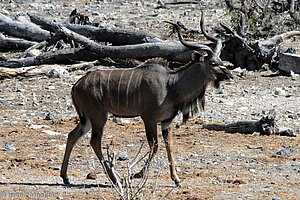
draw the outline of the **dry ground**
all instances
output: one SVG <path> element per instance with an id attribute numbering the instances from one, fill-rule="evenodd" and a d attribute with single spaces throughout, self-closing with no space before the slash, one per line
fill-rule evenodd
<path id="1" fill-rule="evenodd" d="M 40 77 L 41 78 L 14 79 L 1 81 L 1 99 L 6 99 L 10 105 L 1 105 L 0 153 L 0 191 L 1 199 L 25 199 L 40 195 L 47 195 L 54 199 L 58 198 L 69 199 L 95 199 L 100 198 L 113 199 L 117 198 L 105 176 L 96 157 L 89 144 L 89 135 L 81 139 L 75 147 L 70 161 L 69 174 L 73 186 L 64 186 L 58 172 L 62 161 L 67 134 L 76 126 L 76 119 L 74 110 L 68 103 L 70 89 L 69 85 L 73 82 L 72 78 L 63 80 L 59 78 L 51 79 Z M 208 93 L 207 109 L 200 118 L 192 119 L 185 125 L 180 123 L 180 118 L 174 122 L 174 130 L 176 146 L 176 160 L 177 170 L 184 187 L 179 189 L 173 189 L 173 183 L 170 179 L 165 150 L 160 133 L 160 149 L 150 171 L 149 179 L 140 197 L 144 199 L 148 199 L 157 183 L 156 190 L 153 199 L 163 198 L 171 189 L 168 199 L 269 199 L 276 197 L 283 199 L 300 199 L 300 164 L 299 137 L 267 136 L 235 134 L 211 131 L 202 128 L 202 123 L 214 123 L 231 119 L 226 112 L 220 118 L 209 117 L 216 105 L 225 111 L 234 109 L 235 105 L 214 103 L 214 99 L 219 98 L 212 88 Z M 133 158 L 140 147 L 141 141 L 145 141 L 145 133 L 140 119 L 128 119 L 115 122 L 110 118 L 106 126 L 104 141 L 104 146 L 109 145 L 114 148 L 116 153 L 126 152 L 129 158 Z M 237 78 L 234 82 L 223 85 L 223 96 L 229 96 L 230 89 L 246 88 L 250 85 L 257 84 L 259 91 L 264 89 L 265 83 L 272 82 L 275 88 L 284 83 L 296 84 L 299 92 L 299 81 L 293 81 L 288 77 L 262 77 L 260 73 L 254 73 L 244 80 Z M 280 156 L 275 153 L 282 148 L 282 145 L 291 146 L 294 151 L 288 156 Z M 126 177 L 126 161 L 117 161 L 117 169 Z M 50 120 L 44 120 L 47 112 L 59 113 L 59 109 L 64 117 L 57 114 L 56 119 Z M 299 119 L 281 122 L 294 127 L 296 131 L 299 126 Z M 88 172 L 97 172 L 97 180 L 86 180 Z M 4 151 L 6 143 L 13 143 L 16 150 Z M 246 112 L 243 108 L 241 113 L 231 111 L 233 114 L 244 116 Z M 298 105 L 297 101 L 286 102 L 286 106 Z M 145 153 L 148 149 L 146 144 L 141 152 Z M 36 108 L 32 102 L 37 102 L 40 106 Z M 295 98 L 299 99 L 299 93 L 295 92 Z M 259 104 L 261 100 L 257 97 L 255 101 Z M 80 74 L 85 72 L 76 72 L 75 77 Z M 242 105 L 247 106 L 247 102 L 241 102 Z M 37 85 L 41 85 L 43 89 L 38 89 Z M 273 101 L 278 101 L 278 97 L 274 97 Z M 22 94 L 23 98 L 18 97 Z"/>

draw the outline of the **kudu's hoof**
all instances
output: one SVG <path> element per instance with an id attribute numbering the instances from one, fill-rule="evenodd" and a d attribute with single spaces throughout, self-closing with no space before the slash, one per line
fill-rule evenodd
<path id="1" fill-rule="evenodd" d="M 65 185 L 70 185 L 71 184 L 69 180 L 65 180 L 63 181 Z"/>
<path id="2" fill-rule="evenodd" d="M 175 181 L 175 184 L 177 188 L 183 188 L 183 185 L 179 182 Z"/>
<path id="3" fill-rule="evenodd" d="M 68 178 L 67 179 L 63 179 L 63 183 L 66 185 L 70 185 L 70 182 Z"/>
<path id="4" fill-rule="evenodd" d="M 70 185 L 70 182 L 68 178 L 69 177 L 61 176 L 63 179 L 63 183 L 67 185 Z"/>

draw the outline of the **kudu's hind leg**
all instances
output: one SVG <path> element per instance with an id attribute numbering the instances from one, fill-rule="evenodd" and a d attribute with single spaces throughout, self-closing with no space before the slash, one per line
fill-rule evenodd
<path id="1" fill-rule="evenodd" d="M 178 176 L 177 175 L 174 162 L 173 149 L 173 135 L 171 132 L 171 128 L 169 125 L 171 124 L 172 120 L 166 120 L 161 123 L 162 134 L 164 139 L 165 144 L 168 158 L 169 164 L 170 169 L 171 179 L 175 182 L 176 186 L 180 186 L 180 180 Z"/>
<path id="2" fill-rule="evenodd" d="M 70 156 L 72 150 L 74 146 L 80 137 L 87 133 L 90 129 L 91 128 L 91 124 L 89 120 L 85 120 L 85 123 L 81 122 L 70 132 L 68 136 L 67 143 L 66 147 L 63 161 L 61 169 L 60 175 L 63 179 L 64 184 L 70 184 L 67 174 L 67 169 Z"/>
<path id="3" fill-rule="evenodd" d="M 157 129 L 157 122 L 152 120 L 147 120 L 143 119 L 145 126 L 146 134 L 148 143 L 150 147 L 150 151 L 148 160 L 147 160 L 145 165 L 140 172 L 134 174 L 133 177 L 134 178 L 143 178 L 144 175 L 149 166 L 152 159 L 158 150 L 158 146 Z"/>

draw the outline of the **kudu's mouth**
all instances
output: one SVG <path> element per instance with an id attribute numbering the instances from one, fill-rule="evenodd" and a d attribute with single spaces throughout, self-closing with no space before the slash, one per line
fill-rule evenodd
<path id="1" fill-rule="evenodd" d="M 222 81 L 226 81 L 226 80 L 228 81 L 229 79 L 229 81 L 234 79 L 233 75 L 232 74 L 226 67 L 222 66 L 215 66 L 213 67 L 215 79 L 214 84 L 215 87 L 218 88 L 219 88 L 221 80 Z"/>

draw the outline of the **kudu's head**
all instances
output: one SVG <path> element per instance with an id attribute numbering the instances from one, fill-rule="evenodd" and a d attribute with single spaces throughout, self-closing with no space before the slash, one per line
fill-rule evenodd
<path id="1" fill-rule="evenodd" d="M 224 80 L 228 80 L 233 79 L 233 75 L 231 73 L 227 68 L 223 66 L 223 63 L 219 56 L 220 56 L 222 47 L 222 41 L 212 36 L 208 35 L 204 28 L 204 15 L 202 11 L 201 23 L 200 21 L 202 31 L 206 38 L 215 43 L 215 50 L 213 51 L 209 46 L 197 43 L 193 43 L 185 41 L 182 35 L 182 33 L 180 27 L 177 23 L 166 21 L 164 22 L 172 24 L 172 25 L 176 28 L 180 42 L 185 46 L 190 49 L 195 50 L 192 54 L 192 61 L 194 62 L 198 62 L 203 63 L 198 66 L 200 67 L 204 67 L 209 71 L 212 78 L 212 82 L 213 82 L 215 87 L 219 87 L 219 83 Z M 205 52 L 204 54 L 200 52 Z"/>

